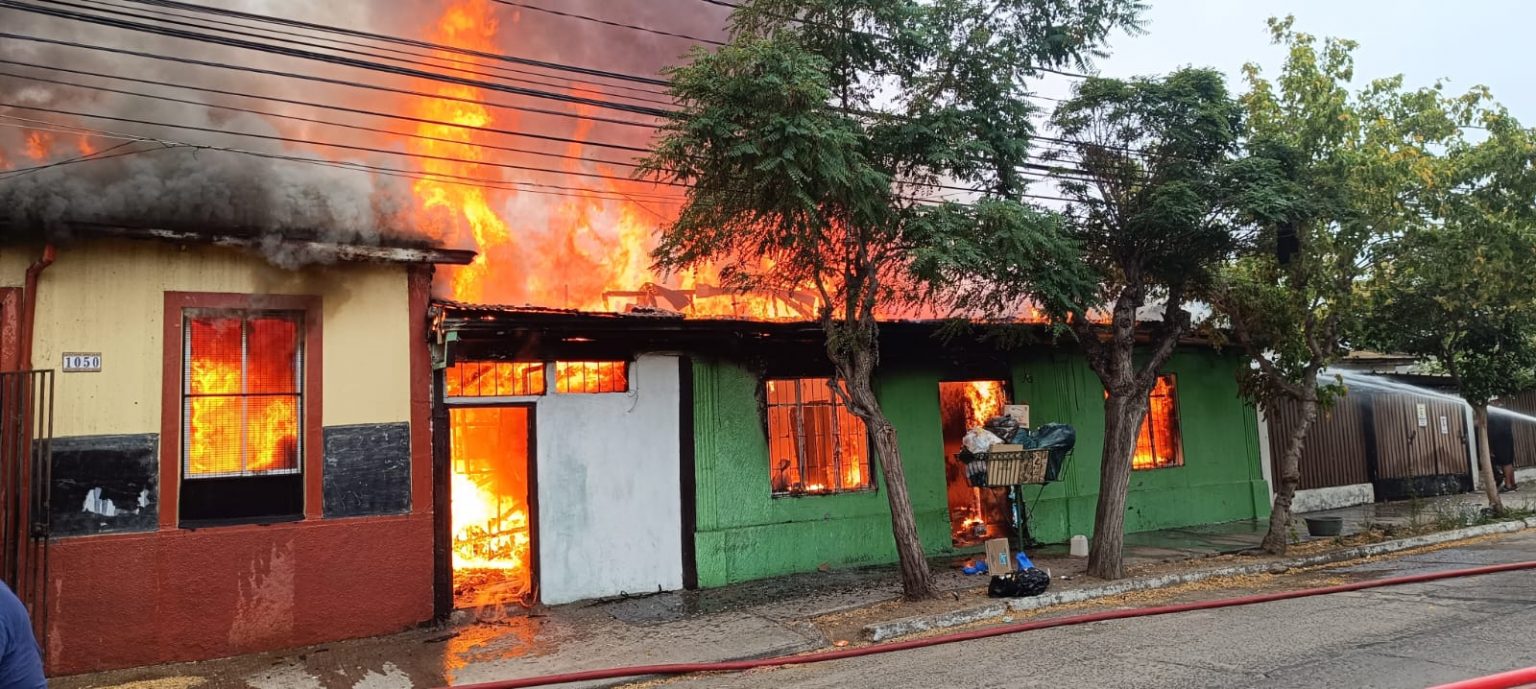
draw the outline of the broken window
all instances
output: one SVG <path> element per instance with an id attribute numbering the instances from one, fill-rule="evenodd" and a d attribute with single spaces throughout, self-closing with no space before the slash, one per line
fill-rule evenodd
<path id="1" fill-rule="evenodd" d="M 1173 374 L 1159 376 L 1149 399 L 1148 413 L 1139 430 L 1136 449 L 1133 459 L 1133 470 L 1182 466 L 1182 447 L 1176 399 L 1176 382 Z"/>
<path id="2" fill-rule="evenodd" d="M 303 312 L 291 311 L 224 310 L 188 310 L 183 313 L 181 389 L 182 395 L 182 516 L 184 520 L 244 519 L 302 514 L 302 475 L 304 394 Z"/>
<path id="3" fill-rule="evenodd" d="M 620 393 L 629 391 L 627 362 L 621 361 L 559 361 L 555 363 L 556 393 Z"/>
<path id="4" fill-rule="evenodd" d="M 872 485 L 867 434 L 863 422 L 848 411 L 833 395 L 827 379 L 819 378 L 775 379 L 766 381 L 769 451 L 772 491 L 774 495 L 825 494 L 869 489 Z"/>
<path id="5" fill-rule="evenodd" d="M 445 394 L 449 397 L 494 397 L 543 395 L 546 391 L 545 366 L 543 362 L 467 361 L 456 363 L 445 370 Z"/>

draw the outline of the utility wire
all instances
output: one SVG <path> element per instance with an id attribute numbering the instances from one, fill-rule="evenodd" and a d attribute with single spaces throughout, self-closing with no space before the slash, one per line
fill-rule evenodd
<path id="1" fill-rule="evenodd" d="M 605 100 L 580 97 L 437 73 L 411 68 L 249 41 L 212 34 L 189 31 L 27 4 L 13 0 L 0 0 L 0 7 L 111 27 L 244 49 L 420 79 L 538 98 L 665 118 L 671 117 L 673 113 L 669 110 L 633 105 L 620 104 Z M 181 58 L 195 65 L 201 61 Z"/>
<path id="2" fill-rule="evenodd" d="M 558 88 L 572 87 L 603 94 L 610 88 L 629 90 L 654 96 L 667 96 L 660 92 L 574 80 L 563 83 L 511 76 L 467 68 L 462 61 L 456 62 L 417 53 L 380 46 L 372 46 L 358 42 L 312 36 L 275 29 L 266 29 L 217 20 L 185 17 L 160 10 L 158 16 L 127 11 L 116 6 L 104 4 L 104 0 L 95 0 L 95 4 L 86 6 L 50 0 L 57 4 L 111 14 L 207 30 L 222 31 L 235 35 L 296 45 L 315 47 L 337 52 L 379 59 L 391 60 L 426 67 L 451 70 L 472 75 L 521 83 Z M 611 96 L 657 105 L 670 107 L 674 104 L 669 100 L 619 94 L 606 94 Z M 317 41 L 360 47 L 408 56 L 402 57 L 328 45 L 316 46 Z M 494 66 L 488 66 L 491 70 L 537 76 L 551 76 L 534 72 Z M 233 29 L 219 29 L 208 24 L 220 24 L 237 28 Z M 285 34 L 298 37 L 297 39 L 274 36 L 270 33 Z M 268 33 L 256 33 L 237 29 L 253 29 Z M 180 19 L 195 19 L 197 23 Z"/>
<path id="3" fill-rule="evenodd" d="M 19 168 L 0 170 L 0 180 L 11 179 L 47 169 L 83 162 L 105 159 L 138 153 L 143 151 L 128 151 L 117 153 L 110 152 L 138 143 L 138 141 L 127 141 L 100 151 L 86 154 L 72 158 L 45 164 Z"/>
<path id="4" fill-rule="evenodd" d="M 173 0 L 127 0 L 134 3 L 181 9 L 214 14 L 350 36 L 487 59 L 509 62 L 559 71 L 573 72 L 591 76 L 664 87 L 670 86 L 669 82 L 663 79 L 616 72 L 476 50 L 419 40 L 273 16 L 244 12 Z"/>
<path id="5" fill-rule="evenodd" d="M 611 149 L 643 154 L 652 153 L 651 149 L 596 140 L 587 140 L 523 131 L 456 123 L 449 121 L 314 102 L 182 84 L 173 84 L 157 81 L 90 71 L 65 68 L 0 58 L 0 63 L 45 70 L 137 83 L 147 85 L 280 103 L 423 124 L 449 126 L 466 130 Z M 109 91 L 113 89 L 15 74 L 21 78 Z M 232 108 L 199 101 L 192 101 L 206 107 Z M 148 97 L 157 97 L 134 93 Z"/>
<path id="6" fill-rule="evenodd" d="M 500 180 L 444 173 L 423 172 L 345 161 L 338 161 L 285 154 L 279 154 L 229 147 L 191 143 L 103 130 L 63 125 L 46 121 L 0 114 L 0 118 L 25 122 L 28 129 L 55 126 L 66 126 L 78 131 L 70 133 L 88 133 L 93 136 L 109 139 L 156 143 L 168 148 L 217 151 L 275 160 L 287 161 L 381 174 L 387 176 L 432 181 L 445 181 L 462 186 L 613 201 L 629 200 L 634 201 L 636 197 L 665 202 L 680 202 L 682 197 L 645 194 L 633 194 L 617 191 L 597 191 L 559 185 Z M 560 190 L 582 192 L 574 194 L 542 190 Z M 148 149 L 134 153 L 152 152 L 160 149 Z M 619 197 L 602 195 L 616 193 Z"/>
<path id="7" fill-rule="evenodd" d="M 575 118 L 621 125 L 653 129 L 656 125 L 646 123 L 578 113 L 574 113 L 445 95 L 305 74 L 189 58 L 164 55 L 149 52 L 18 34 L 0 32 L 1 38 L 50 44 L 145 58 L 162 61 L 218 68 L 362 89 L 471 104 L 553 116 Z"/>
<path id="8" fill-rule="evenodd" d="M 514 0 L 493 0 L 498 3 L 562 17 L 583 20 L 615 27 L 630 29 L 658 35 L 682 39 L 718 46 L 726 44 L 721 41 L 656 29 L 585 15 L 546 8 L 532 5 Z"/>
<path id="9" fill-rule="evenodd" d="M 398 136 L 501 151 L 603 164 L 636 167 L 634 162 L 607 159 L 474 142 L 378 128 L 249 108 L 211 103 L 201 101 L 65 81 L 0 71 L 1 76 L 157 100 L 308 123 L 393 136 Z M 446 122 L 440 122 L 446 126 L 461 126 Z M 178 127 L 158 122 L 162 126 Z M 569 139 L 574 143 L 584 143 L 574 139 Z M 636 147 L 637 151 L 646 152 L 647 150 Z M 11 62 L 0 59 L 0 63 Z"/>
<path id="10" fill-rule="evenodd" d="M 23 105 L 16 103 L 0 102 L 0 108 L 6 108 L 143 125 L 258 139 L 286 143 L 293 143 L 426 160 L 467 164 L 531 172 L 588 177 L 613 181 L 636 181 L 631 177 L 573 170 L 563 170 L 422 153 L 411 153 L 381 148 L 257 133 L 232 131 L 201 126 L 160 122 L 92 113 Z M 678 182 L 657 181 L 653 183 L 668 186 L 688 186 Z"/>

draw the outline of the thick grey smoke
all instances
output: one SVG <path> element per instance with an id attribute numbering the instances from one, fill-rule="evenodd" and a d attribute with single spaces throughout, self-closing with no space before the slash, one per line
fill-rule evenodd
<path id="1" fill-rule="evenodd" d="M 471 239 L 461 227 L 418 227 L 410 179 L 218 150 L 228 149 L 418 171 L 422 161 L 402 156 L 258 139 L 226 133 L 238 132 L 408 152 L 421 150 L 405 136 L 355 131 L 317 124 L 46 83 L 21 77 L 41 77 L 194 100 L 212 106 L 245 107 L 327 122 L 342 122 L 400 132 L 415 132 L 409 123 L 302 106 L 115 81 L 0 63 L 0 231 L 52 229 L 82 222 L 187 230 L 230 230 L 276 237 L 299 236 L 327 241 L 374 242 L 397 236 L 428 238 L 461 247 Z M 397 113 L 410 112 L 409 96 L 1 38 L 0 59 L 133 77 L 161 84 L 188 85 Z M 497 4 L 499 52 L 652 77 L 681 58 L 690 42 Z M 414 91 L 432 91 L 440 85 L 416 79 L 0 9 L 0 25 L 12 33 L 361 82 Z M 447 1 L 429 0 L 317 3 L 306 0 L 213 0 L 221 7 L 425 40 Z M 529 4 L 710 38 L 721 38 L 725 10 L 697 0 L 529 0 Z M 650 129 L 493 108 L 494 127 L 640 146 L 650 142 Z M 553 173 L 482 166 L 475 175 L 519 183 L 597 188 L 569 172 L 629 173 L 629 169 L 487 151 L 484 160 L 556 169 Z M 505 215 L 517 214 L 514 232 L 547 232 L 554 222 L 559 195 L 500 194 L 496 204 Z M 626 153 L 518 137 L 498 137 L 498 145 L 619 159 Z M 486 93 L 486 100 L 576 114 L 577 106 L 502 93 Z M 156 15 L 162 10 L 119 0 L 103 0 L 99 9 Z M 4 171 L 72 160 L 92 150 L 101 158 L 18 174 Z M 84 112 L 140 121 L 125 122 L 39 112 L 28 108 Z M 52 128 L 86 127 L 101 132 L 88 139 Z M 563 85 L 581 76 L 547 73 L 537 78 Z M 304 49 L 336 48 L 335 37 L 326 36 Z M 603 92 L 617 98 L 635 94 L 616 88 Z M 646 119 L 597 109 L 605 117 Z M 215 130 L 203 131 L 152 124 L 163 123 Z M 303 257 L 273 256 L 288 265 Z"/>

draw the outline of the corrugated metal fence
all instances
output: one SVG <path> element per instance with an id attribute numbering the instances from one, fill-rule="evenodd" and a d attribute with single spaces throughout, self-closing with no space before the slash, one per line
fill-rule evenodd
<path id="1" fill-rule="evenodd" d="M 1495 413 L 1490 413 L 1490 429 L 1498 431 L 1503 425 L 1508 429 L 1504 431 L 1512 434 L 1511 443 L 1515 466 L 1520 467 L 1536 467 L 1536 423 L 1528 419 Z M 1498 400 L 1494 405 L 1528 416 L 1536 416 L 1536 390 L 1530 390 Z"/>
<path id="2" fill-rule="evenodd" d="M 1355 393 L 1340 399 L 1332 408 L 1321 413 L 1309 430 L 1300 462 L 1301 474 L 1300 490 L 1369 483 L 1398 482 L 1429 477 L 1463 477 L 1469 475 L 1468 432 L 1464 408 L 1456 402 L 1435 397 L 1397 393 Z M 1285 404 L 1269 410 L 1267 416 L 1272 462 L 1278 462 L 1284 443 L 1299 419 L 1299 405 Z"/>

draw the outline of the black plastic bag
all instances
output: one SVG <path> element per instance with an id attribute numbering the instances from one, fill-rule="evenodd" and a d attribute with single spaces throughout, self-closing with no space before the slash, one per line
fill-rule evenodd
<path id="1" fill-rule="evenodd" d="M 988 592 L 989 597 L 1000 598 L 1013 598 L 1038 596 L 1046 591 L 1050 584 L 1050 576 L 1040 569 L 1031 567 L 1026 570 L 998 575 L 993 575 L 989 583 Z"/>

